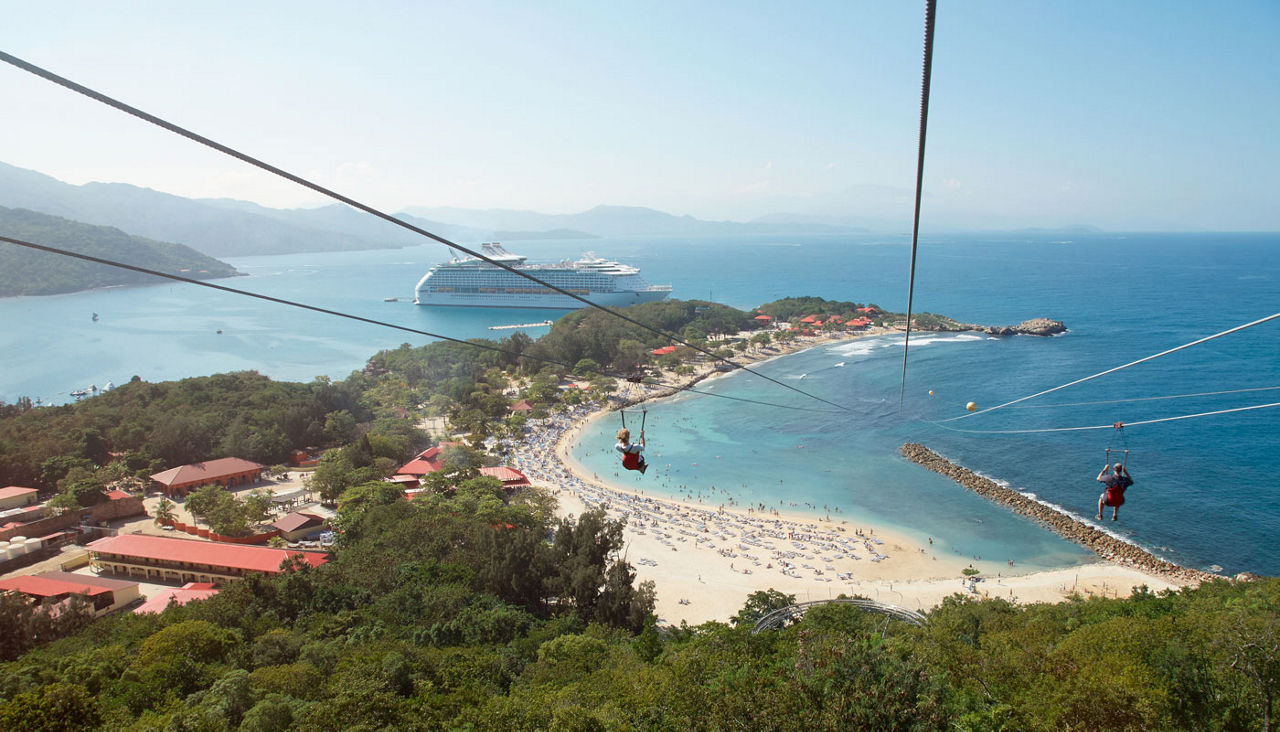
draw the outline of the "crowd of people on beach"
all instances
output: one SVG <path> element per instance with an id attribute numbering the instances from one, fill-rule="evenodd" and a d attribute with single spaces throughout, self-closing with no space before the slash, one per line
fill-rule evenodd
<path id="1" fill-rule="evenodd" d="M 707 550 L 731 560 L 730 570 L 744 574 L 770 570 L 794 578 L 808 578 L 826 582 L 855 580 L 849 564 L 864 560 L 878 562 L 888 559 L 881 540 L 859 529 L 849 530 L 842 526 L 823 526 L 816 522 L 786 520 L 772 510 L 731 511 L 722 507 L 703 507 L 626 491 L 581 477 L 564 464 L 570 447 L 565 435 L 590 417 L 595 406 L 579 405 L 557 414 L 527 422 L 524 437 L 506 445 L 512 464 L 533 482 L 551 490 L 554 496 L 566 492 L 587 506 L 602 506 L 612 519 L 625 519 L 629 528 L 640 536 L 649 535 L 671 552 Z M 655 557 L 637 557 L 638 565 L 659 566 Z"/>

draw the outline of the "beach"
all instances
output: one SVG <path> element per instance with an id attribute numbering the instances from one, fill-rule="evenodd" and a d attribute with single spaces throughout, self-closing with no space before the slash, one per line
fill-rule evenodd
<path id="1" fill-rule="evenodd" d="M 653 580 L 657 594 L 656 609 L 660 624 L 728 622 L 752 592 L 774 589 L 807 601 L 854 594 L 916 610 L 927 610 L 953 594 L 1003 598 L 1017 603 L 1056 602 L 1073 595 L 1123 597 L 1140 585 L 1156 591 L 1183 586 L 1182 580 L 1104 561 L 1060 569 L 1022 574 L 1015 565 L 991 574 L 990 567 L 971 578 L 962 573 L 971 563 L 964 557 L 934 551 L 931 545 L 885 527 L 763 506 L 711 506 L 652 496 L 610 483 L 573 460 L 570 450 L 589 420 L 625 405 L 669 395 L 672 389 L 622 383 L 609 408 L 593 410 L 583 407 L 530 423 L 530 435 L 513 450 L 513 461 L 535 484 L 557 498 L 559 515 L 573 516 L 602 505 L 612 519 L 625 519 L 625 556 L 637 572 L 637 581 Z M 737 361 L 746 364 L 864 336 L 844 334 L 806 338 L 769 350 L 749 352 Z M 706 364 L 686 378 L 688 384 L 716 375 Z"/>

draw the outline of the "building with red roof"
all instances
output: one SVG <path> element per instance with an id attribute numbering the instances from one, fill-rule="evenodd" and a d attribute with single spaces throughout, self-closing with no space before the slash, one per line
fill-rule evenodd
<path id="1" fill-rule="evenodd" d="M 60 572 L 46 572 L 41 574 L 16 576 L 0 580 L 0 590 L 21 594 L 41 603 L 59 603 L 67 601 L 72 595 L 82 596 L 92 604 L 95 616 L 100 616 L 138 600 L 141 596 L 138 583 L 86 575 Z"/>
<path id="2" fill-rule="evenodd" d="M 151 596 L 140 606 L 132 611 L 136 614 L 160 614 L 172 604 L 184 605 L 193 600 L 204 599 L 216 595 L 219 591 L 210 583 L 188 583 L 179 588 L 167 588 Z"/>
<path id="3" fill-rule="evenodd" d="M 511 467 L 501 466 L 483 467 L 479 469 L 480 475 L 496 478 L 502 482 L 504 490 L 514 490 L 530 486 L 531 484 L 527 477 L 520 471 Z"/>
<path id="4" fill-rule="evenodd" d="M 229 487 L 259 482 L 266 466 L 251 461 L 233 457 L 228 457 L 177 467 L 149 476 L 167 496 L 185 496 L 191 489 L 206 485 L 214 484 Z"/>
<path id="5" fill-rule="evenodd" d="M 282 537 L 291 542 L 299 540 L 322 529 L 324 525 L 324 519 L 316 515 L 303 512 L 292 512 L 282 517 L 273 523 L 272 527 L 280 531 Z"/>
<path id="6" fill-rule="evenodd" d="M 443 442 L 439 445 L 431 447 L 421 452 L 410 461 L 397 470 L 397 475 L 421 476 L 439 471 L 443 468 L 444 448 L 463 445 L 462 442 Z"/>
<path id="7" fill-rule="evenodd" d="M 856 309 L 860 312 L 871 314 L 879 312 L 878 309 L 872 306 L 863 307 Z"/>
<path id="8" fill-rule="evenodd" d="M 139 534 L 127 534 L 95 540 L 87 545 L 94 567 L 101 571 L 124 575 L 146 581 L 175 582 L 209 582 L 217 584 L 239 578 L 254 572 L 273 574 L 281 572 L 281 564 L 292 558 L 298 558 L 310 565 L 317 566 L 327 561 L 327 554 L 247 545 L 161 537 Z"/>
<path id="9" fill-rule="evenodd" d="M 0 510 L 4 510 L 26 506 L 36 503 L 37 499 L 37 490 L 33 488 L 29 488 L 17 486 L 8 486 L 0 489 Z"/>
<path id="10" fill-rule="evenodd" d="M 528 413 L 534 409 L 533 405 L 528 400 L 522 399 L 512 405 L 509 409 L 511 413 Z"/>
<path id="11" fill-rule="evenodd" d="M 675 352 L 677 346 L 671 345 L 653 350 L 652 353 L 654 355 L 666 355 Z"/>

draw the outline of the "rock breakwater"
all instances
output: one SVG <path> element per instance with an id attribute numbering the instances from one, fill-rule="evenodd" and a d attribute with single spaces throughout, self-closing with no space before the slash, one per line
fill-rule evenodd
<path id="1" fill-rule="evenodd" d="M 1087 548 L 1105 559 L 1130 566 L 1181 582 L 1202 582 L 1220 577 L 1211 573 L 1180 566 L 1159 558 L 1136 545 L 1120 540 L 1048 506 L 1040 503 L 951 462 L 924 446 L 916 443 L 906 443 L 900 450 L 906 458 L 928 469 L 950 478 L 964 487 L 988 499 L 1036 521 L 1067 539 Z"/>

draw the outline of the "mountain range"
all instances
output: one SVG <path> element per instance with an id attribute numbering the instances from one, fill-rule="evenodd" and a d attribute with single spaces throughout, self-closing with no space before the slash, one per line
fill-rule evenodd
<path id="1" fill-rule="evenodd" d="M 0 206 L 21 208 L 95 225 L 110 226 L 147 238 L 182 243 L 210 256 L 221 257 L 406 247 L 424 243 L 419 235 L 340 204 L 304 209 L 275 209 L 235 199 L 190 199 L 124 183 L 69 184 L 38 172 L 0 163 Z M 528 211 L 417 207 L 395 214 L 409 223 L 453 241 L 465 244 L 495 239 L 559 239 L 632 236 L 829 233 L 852 232 L 860 228 L 813 220 L 777 218 L 750 222 L 707 221 L 641 207 L 599 206 L 577 214 L 546 214 Z"/>

